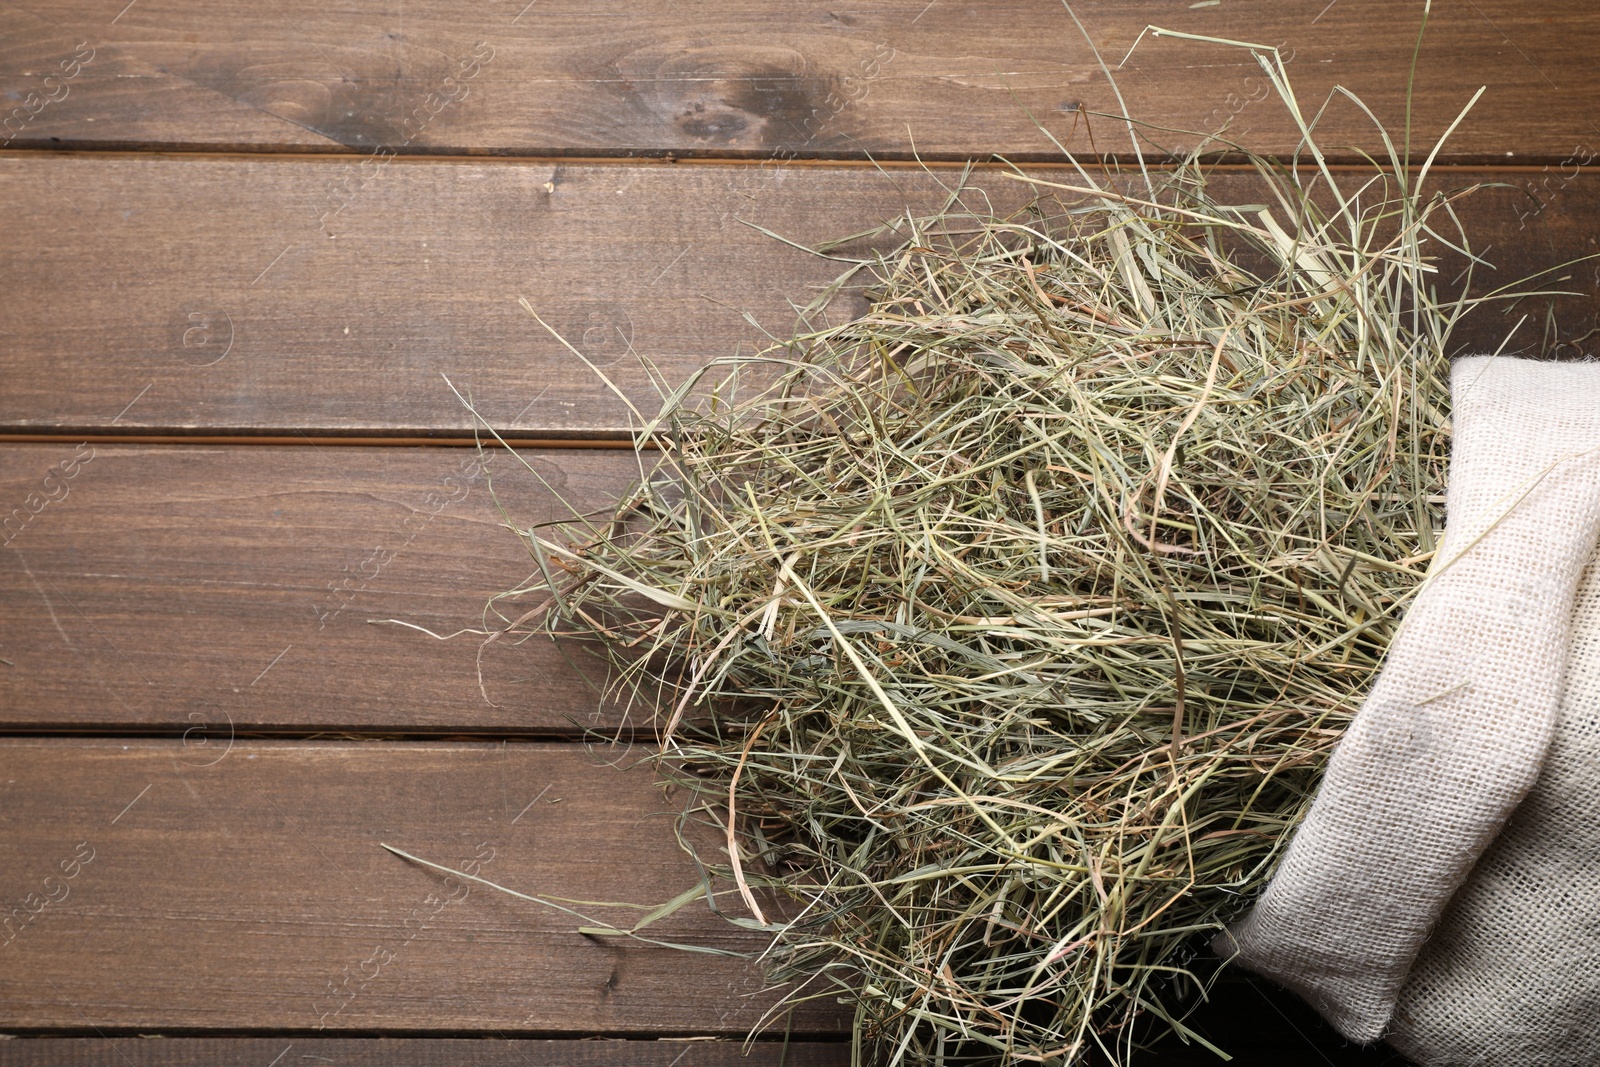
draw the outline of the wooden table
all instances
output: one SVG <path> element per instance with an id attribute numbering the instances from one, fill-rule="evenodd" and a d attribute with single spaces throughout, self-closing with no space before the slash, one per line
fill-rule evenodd
<path id="1" fill-rule="evenodd" d="M 398 861 L 380 841 L 532 894 L 656 904 L 695 882 L 650 769 L 648 715 L 599 703 L 590 667 L 547 644 L 428 637 L 483 625 L 484 603 L 532 569 L 498 510 L 527 525 L 606 503 L 634 473 L 625 408 L 519 306 L 520 296 L 642 402 L 652 388 L 635 355 L 649 356 L 668 379 L 794 326 L 793 309 L 838 268 L 795 247 L 933 206 L 964 161 L 1060 162 L 1041 126 L 1077 152 L 1129 158 L 1106 76 L 1065 7 L 1050 0 L 887 0 L 850 6 L 741 0 L 430 0 L 384 3 L 7 0 L 0 16 L 0 389 L 0 1031 L 0 1063 L 442 1063 L 704 1067 L 739 1062 L 739 1041 L 770 1002 L 748 962 L 579 936 L 577 919 Z M 1439 158 L 1444 185 L 1499 182 L 1464 211 L 1498 282 L 1598 251 L 1596 10 L 1577 0 L 1437 4 L 1419 56 L 1412 129 L 1430 145 L 1481 84 L 1489 90 Z M 1156 4 L 1091 0 L 1076 7 L 1087 36 L 1115 68 L 1146 25 L 1280 46 L 1310 108 L 1342 83 L 1399 131 L 1420 8 L 1359 0 Z M 1292 151 L 1295 134 L 1243 51 L 1148 35 L 1116 75 L 1132 111 L 1170 129 L 1230 130 L 1261 150 Z M 1241 978 L 1197 1025 L 1249 1063 L 1385 1063 L 1388 1052 L 1348 1048 L 1293 999 Z M 1506 323 L 1488 318 L 1462 341 L 1490 350 L 1526 314 L 1507 349 L 1558 354 L 1594 348 L 1600 280 L 1592 261 L 1555 272 L 1572 297 L 1525 299 Z M 755 1043 L 756 1064 L 848 1064 L 839 1013 L 813 1007 Z M 1336 102 L 1318 130 L 1343 164 L 1380 145 L 1356 109 Z M 760 944 L 698 908 L 662 925 L 663 936 L 742 951 Z M 460 394 L 519 446 L 537 478 L 502 452 L 481 459 Z M 1175 1046 L 1145 1062 L 1211 1063 L 1209 1055 Z M 1146 151 L 1185 151 L 1195 136 L 1170 132 Z M 990 168 L 976 179 L 1001 198 L 1018 194 Z"/>

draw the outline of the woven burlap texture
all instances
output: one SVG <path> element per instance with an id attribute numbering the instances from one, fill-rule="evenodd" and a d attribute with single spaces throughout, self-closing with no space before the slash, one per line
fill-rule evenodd
<path id="1" fill-rule="evenodd" d="M 1316 799 L 1256 907 L 1217 941 L 1218 952 L 1299 992 L 1348 1038 L 1366 1043 L 1384 1036 L 1422 944 L 1485 850 L 1536 782 L 1551 745 L 1569 653 L 1576 592 L 1600 531 L 1600 364 L 1559 364 L 1500 357 L 1472 357 L 1456 361 L 1451 376 L 1453 437 L 1446 496 L 1447 526 L 1423 587 L 1407 612 L 1379 677 L 1330 762 Z M 1409 1015 L 1437 1001 L 1420 973 Z M 1415 1027 L 1405 1030 L 1422 1045 L 1433 1039 Z M 1465 972 L 1444 962 L 1452 977 Z"/>
<path id="2" fill-rule="evenodd" d="M 1436 931 L 1426 942 L 1402 990 L 1388 1040 L 1424 1067 L 1461 1067 L 1490 1064 L 1553 1067 L 1600 1063 L 1600 561 L 1592 560 L 1583 575 L 1573 615 L 1572 643 L 1554 736 L 1538 781 L 1450 902 Z"/>

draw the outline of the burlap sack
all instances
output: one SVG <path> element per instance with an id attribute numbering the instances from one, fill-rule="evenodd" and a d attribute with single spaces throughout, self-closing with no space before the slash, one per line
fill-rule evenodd
<path id="1" fill-rule="evenodd" d="M 1513 1063 L 1522 1067 L 1567 1067 L 1600 1063 L 1600 562 L 1592 561 L 1583 576 L 1573 616 L 1573 639 L 1555 733 L 1538 781 L 1449 904 L 1436 931 L 1425 944 L 1400 994 L 1389 1041 L 1425 1067 Z"/>
<path id="2" fill-rule="evenodd" d="M 1331 761 L 1317 798 L 1259 903 L 1217 944 L 1219 952 L 1298 991 L 1350 1039 L 1367 1043 L 1384 1036 L 1422 943 L 1478 859 L 1538 778 L 1557 718 L 1577 587 L 1600 532 L 1600 364 L 1555 364 L 1497 357 L 1458 360 L 1452 372 L 1453 438 L 1447 493 L 1447 528 L 1427 581 L 1409 610 L 1380 676 Z M 1456 1024 L 1437 1014 L 1466 974 L 1508 974 L 1503 962 L 1477 956 L 1479 914 L 1463 897 L 1465 933 L 1444 934 L 1408 995 L 1406 1028 L 1395 1035 L 1416 1056 L 1439 1029 Z M 1451 951 L 1444 937 L 1453 937 L 1465 947 Z M 1545 911 L 1563 906 L 1550 896 Z M 1487 1062 L 1526 1062 L 1493 1056 Z"/>

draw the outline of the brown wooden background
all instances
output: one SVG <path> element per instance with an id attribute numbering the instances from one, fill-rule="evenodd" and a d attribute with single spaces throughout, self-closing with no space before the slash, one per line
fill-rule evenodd
<path id="1" fill-rule="evenodd" d="M 355 1 L 7 0 L 0 12 L 0 473 L 0 982 L 0 1063 L 451 1063 L 708 1067 L 739 1062 L 738 1042 L 770 1001 L 745 962 L 581 937 L 575 919 L 475 887 L 469 893 L 385 853 L 382 841 L 535 894 L 657 904 L 696 880 L 672 836 L 672 800 L 653 785 L 642 713 L 598 705 L 588 668 L 545 643 L 493 646 L 478 669 L 476 640 L 436 641 L 389 618 L 444 632 L 482 624 L 485 601 L 531 569 L 490 496 L 523 524 L 606 503 L 633 471 L 625 409 L 517 305 L 522 296 L 638 398 L 650 395 L 638 354 L 671 378 L 794 326 L 793 310 L 838 268 L 759 232 L 763 227 L 804 245 L 934 205 L 965 160 L 1058 161 L 1045 129 L 1076 151 L 1130 157 L 1127 135 L 1092 113 L 1116 108 L 1106 77 L 1065 6 L 1044 0 L 879 0 L 857 4 L 736 0 L 418 0 Z M 1489 90 L 1441 157 L 1443 186 L 1496 182 L 1464 211 L 1496 284 L 1597 251 L 1600 66 L 1593 62 L 1600 13 L 1579 0 L 1439 0 L 1418 57 L 1413 131 L 1430 144 L 1481 85 Z M 1229 130 L 1260 150 L 1292 151 L 1295 133 L 1242 51 L 1150 37 L 1121 62 L 1146 24 L 1280 46 L 1308 109 L 1343 84 L 1399 131 L 1421 5 L 1358 0 L 1092 1 L 1074 10 L 1138 116 L 1174 130 Z M 1291 998 L 1239 978 L 1196 1025 L 1248 1063 L 1385 1063 L 1388 1052 L 1347 1048 Z M 1465 345 L 1509 350 L 1571 355 L 1595 347 L 1600 274 L 1589 261 L 1551 275 L 1572 297 L 1529 299 L 1463 335 Z M 845 1065 L 841 1015 L 818 1007 L 763 1035 L 751 1055 L 760 1064 Z M 1318 131 L 1343 164 L 1382 147 L 1360 112 L 1336 100 Z M 696 907 L 661 927 L 667 937 L 747 951 L 760 945 Z M 446 378 L 524 452 L 540 477 L 470 446 L 473 423 Z M 1170 132 L 1146 152 L 1184 151 L 1196 136 Z M 1176 1045 L 1147 1062 L 1213 1062 Z M 1019 195 L 990 168 L 977 181 L 1001 198 Z M 616 745 L 583 744 L 591 727 L 613 732 Z"/>

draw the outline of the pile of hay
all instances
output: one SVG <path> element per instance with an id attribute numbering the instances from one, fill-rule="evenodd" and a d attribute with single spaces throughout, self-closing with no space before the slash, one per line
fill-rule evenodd
<path id="1" fill-rule="evenodd" d="M 861 318 L 713 368 L 673 393 L 637 441 L 652 467 L 610 518 L 524 532 L 541 563 L 548 609 L 526 625 L 554 635 L 597 637 L 615 659 L 619 689 L 657 702 L 667 770 L 705 799 L 696 816 L 717 821 L 728 853 L 699 859 L 736 885 L 722 905 L 775 935 L 765 963 L 792 998 L 841 997 L 854 1006 L 861 1058 L 884 1063 L 1072 1063 L 1096 1050 L 1122 1060 L 1154 1024 L 1197 1038 L 1181 1021 L 1206 980 L 1197 948 L 1262 888 L 1422 579 L 1440 529 L 1449 434 L 1446 342 L 1467 301 L 1439 304 L 1428 282 L 1449 199 L 1420 197 L 1391 172 L 1350 189 L 1313 154 L 1299 166 L 1257 165 L 1264 201 L 1249 207 L 1216 203 L 1197 158 L 1155 178 L 1098 177 L 1085 169 L 1015 213 L 973 207 L 965 185 L 936 215 L 891 223 L 899 248 L 855 265 L 839 285 L 866 283 L 871 309 Z"/>

